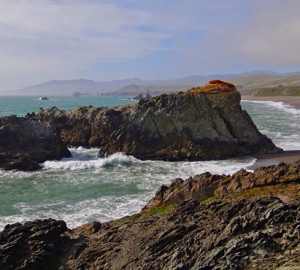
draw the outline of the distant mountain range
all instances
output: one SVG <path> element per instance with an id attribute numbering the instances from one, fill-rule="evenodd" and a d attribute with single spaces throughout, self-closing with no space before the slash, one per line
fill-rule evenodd
<path id="1" fill-rule="evenodd" d="M 286 73 L 279 73 L 268 71 L 253 71 L 237 74 L 218 74 L 206 76 L 198 75 L 168 80 L 142 80 L 138 78 L 127 79 L 125 80 L 103 81 L 96 81 L 83 79 L 75 80 L 57 80 L 49 81 L 44 83 L 26 87 L 15 91 L 10 91 L 10 94 L 19 95 L 73 95 L 75 92 L 87 95 L 101 95 L 105 94 L 120 95 L 135 95 L 141 92 L 147 91 L 154 95 L 165 93 L 175 92 L 187 89 L 196 86 L 200 86 L 212 80 L 218 79 L 234 83 L 242 93 L 247 94 L 259 87 L 275 86 L 280 84 L 287 85 L 300 85 L 300 72 Z"/>

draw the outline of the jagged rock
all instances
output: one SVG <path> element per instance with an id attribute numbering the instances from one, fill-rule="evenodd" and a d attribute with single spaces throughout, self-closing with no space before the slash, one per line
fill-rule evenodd
<path id="1" fill-rule="evenodd" d="M 141 159 L 182 160 L 196 160 L 219 159 L 240 155 L 260 153 L 271 153 L 283 151 L 273 144 L 271 140 L 259 132 L 246 111 L 242 110 L 240 104 L 240 94 L 232 84 L 219 81 L 213 81 L 204 87 L 193 88 L 187 91 L 169 95 L 163 95 L 147 100 L 140 100 L 138 104 L 132 104 L 111 109 L 106 108 L 80 107 L 72 111 L 62 111 L 55 108 L 48 110 L 40 110 L 37 119 L 55 126 L 60 131 L 62 140 L 73 146 L 84 146 L 101 147 L 101 154 L 111 154 L 117 152 L 123 152 Z"/>
<path id="2" fill-rule="evenodd" d="M 66 223 L 63 221 L 58 221 L 51 219 L 46 220 L 39 220 L 28 222 L 23 225 L 19 223 L 11 225 L 7 225 L 4 230 L 0 234 L 0 269 L 2 270 L 19 269 L 26 270 L 45 269 L 43 270 L 57 269 L 61 263 L 59 258 L 63 255 L 64 249 L 69 243 L 69 238 L 62 235 L 67 231 Z"/>
<path id="3" fill-rule="evenodd" d="M 196 179 L 181 180 L 177 178 L 173 183 L 172 190 L 176 190 L 176 185 L 186 186 L 182 200 L 174 201 L 175 205 L 164 211 L 168 206 L 152 206 L 137 214 L 107 223 L 92 222 L 71 231 L 66 229 L 65 224 L 61 221 L 48 220 L 9 225 L 0 234 L 0 268 L 5 270 L 44 269 L 130 269 L 235 269 L 298 269 L 300 262 L 300 187 L 299 174 L 300 160 L 290 165 L 283 164 L 260 169 L 251 174 L 241 171 L 230 177 L 203 174 Z M 222 189 L 222 196 L 202 202 L 203 197 L 192 195 L 199 190 L 209 190 L 210 195 L 216 184 L 220 182 L 222 187 L 236 181 L 238 176 L 242 186 L 244 176 L 247 182 L 255 183 L 239 189 Z M 163 194 L 172 194 L 163 188 Z"/>
<path id="4" fill-rule="evenodd" d="M 195 199 L 201 202 L 213 197 L 213 199 L 220 198 L 228 196 L 228 194 L 237 193 L 255 188 L 257 193 L 261 192 L 265 189 L 258 189 L 261 187 L 267 188 L 269 186 L 277 184 L 278 185 L 285 183 L 300 183 L 300 160 L 289 164 L 281 163 L 275 166 L 263 167 L 255 170 L 253 173 L 241 170 L 231 176 L 225 175 L 212 175 L 207 172 L 184 180 L 180 178 L 175 178 L 169 186 L 164 185 L 159 188 L 155 195 L 144 208 L 144 210 L 151 207 L 173 204 L 177 204 L 188 199 Z M 274 186 L 272 190 L 276 190 Z"/>
<path id="5" fill-rule="evenodd" d="M 0 118 L 0 168 L 7 170 L 15 169 L 22 170 L 35 170 L 40 168 L 39 163 L 43 162 L 50 159 L 59 159 L 64 156 L 69 156 L 70 154 L 65 144 L 61 140 L 59 134 L 52 125 L 28 119 L 35 116 L 35 114 L 30 114 L 28 118 L 12 116 Z"/>

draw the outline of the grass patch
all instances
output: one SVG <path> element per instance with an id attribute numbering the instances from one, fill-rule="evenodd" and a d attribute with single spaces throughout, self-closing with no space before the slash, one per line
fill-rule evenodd
<path id="1" fill-rule="evenodd" d="M 201 204 L 207 204 L 216 200 L 218 199 L 214 196 L 212 197 L 211 197 L 201 202 Z"/>
<path id="2" fill-rule="evenodd" d="M 93 262 L 86 262 L 86 266 L 89 270 L 93 270 L 96 269 Z"/>
<path id="3" fill-rule="evenodd" d="M 146 210 L 145 213 L 150 215 L 161 214 L 159 215 L 164 215 L 166 214 L 175 208 L 173 204 L 172 206 L 170 203 L 170 205 L 162 206 L 158 206 L 152 207 Z"/>

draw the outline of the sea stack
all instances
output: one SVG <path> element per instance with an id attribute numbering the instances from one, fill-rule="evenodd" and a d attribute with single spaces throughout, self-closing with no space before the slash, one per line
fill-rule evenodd
<path id="1" fill-rule="evenodd" d="M 106 108 L 80 107 L 72 111 L 62 111 L 55 108 L 48 110 L 41 110 L 37 116 L 39 120 L 55 126 L 60 132 L 62 140 L 68 144 L 74 146 L 101 147 L 101 153 L 110 154 L 117 152 L 123 152 L 141 159 L 180 161 L 178 160 L 199 160 L 222 159 L 243 155 L 263 153 L 274 153 L 283 151 L 274 145 L 272 141 L 260 133 L 246 111 L 242 110 L 240 104 L 241 96 L 234 85 L 220 80 L 210 82 L 203 87 L 196 87 L 184 92 L 174 94 L 157 96 L 147 100 L 140 100 L 139 103 L 116 107 L 112 109 Z"/>

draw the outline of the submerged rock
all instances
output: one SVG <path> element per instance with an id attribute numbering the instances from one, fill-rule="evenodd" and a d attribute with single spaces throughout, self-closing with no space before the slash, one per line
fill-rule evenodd
<path id="1" fill-rule="evenodd" d="M 28 118 L 12 116 L 0 118 L 0 168 L 7 170 L 17 169 L 26 171 L 35 170 L 40 168 L 39 162 L 40 163 L 50 159 L 60 159 L 65 156 L 71 156 L 66 146 L 61 140 L 54 126 L 29 119 L 35 116 L 35 114 L 33 114 L 28 116 Z"/>
<path id="2" fill-rule="evenodd" d="M 159 194 L 168 194 L 160 205 L 151 204 L 138 214 L 105 223 L 93 222 L 72 230 L 67 230 L 63 221 L 44 220 L 6 226 L 0 234 L 0 269 L 7 270 L 38 269 L 126 269 L 263 269 L 298 269 L 300 262 L 300 160 L 289 165 L 284 164 L 259 169 L 252 173 L 241 171 L 232 176 L 211 175 L 206 173 L 187 180 L 175 179 L 171 185 L 160 189 Z M 173 191 L 182 189 L 182 196 Z M 221 194 L 218 187 L 224 187 Z"/>
<path id="3" fill-rule="evenodd" d="M 123 152 L 141 159 L 182 160 L 197 160 L 222 159 L 240 155 L 263 153 L 273 153 L 283 151 L 274 145 L 272 141 L 260 133 L 247 113 L 240 108 L 240 94 L 232 84 L 220 81 L 212 81 L 205 86 L 193 88 L 185 92 L 154 97 L 149 100 L 140 100 L 138 104 L 131 104 L 110 109 L 106 108 L 79 107 L 73 111 L 67 111 L 59 110 L 55 107 L 49 110 L 40 110 L 37 119 L 55 126 L 60 132 L 62 140 L 71 145 L 76 146 L 101 147 L 101 153 L 111 154 L 117 152 Z"/>

